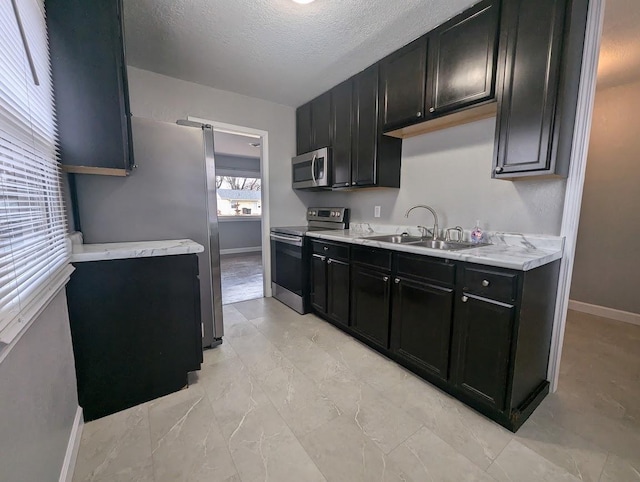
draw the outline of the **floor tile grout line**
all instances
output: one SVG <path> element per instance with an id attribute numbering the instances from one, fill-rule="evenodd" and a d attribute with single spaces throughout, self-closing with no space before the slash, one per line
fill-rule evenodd
<path id="1" fill-rule="evenodd" d="M 156 473 L 156 466 L 153 454 L 153 442 L 151 434 L 151 420 L 149 408 L 149 402 L 145 402 L 147 416 L 148 424 L 148 430 L 150 456 L 152 469 L 152 478 L 154 482 L 157 480 Z"/>

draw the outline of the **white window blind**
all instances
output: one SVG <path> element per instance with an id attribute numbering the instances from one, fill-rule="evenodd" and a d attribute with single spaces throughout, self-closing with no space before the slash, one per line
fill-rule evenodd
<path id="1" fill-rule="evenodd" d="M 0 332 L 20 320 L 20 314 L 34 299 L 45 284 L 67 264 L 69 256 L 66 240 L 66 225 L 61 184 L 61 172 L 57 156 L 55 116 L 46 25 L 42 0 L 1 0 L 0 5 Z"/>

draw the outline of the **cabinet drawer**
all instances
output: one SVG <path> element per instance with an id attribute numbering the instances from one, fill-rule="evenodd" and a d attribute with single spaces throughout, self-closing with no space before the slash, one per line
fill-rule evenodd
<path id="1" fill-rule="evenodd" d="M 349 260 L 349 245 L 344 245 L 325 242 L 312 241 L 312 252 L 326 256 L 328 258 L 330 258 L 347 261 Z"/>
<path id="2" fill-rule="evenodd" d="M 472 267 L 465 267 L 463 270 L 463 290 L 468 292 L 477 294 L 492 299 L 503 301 L 511 302 L 516 301 L 518 276 L 517 273 L 513 273 L 497 271 L 490 269 L 484 269 Z"/>
<path id="3" fill-rule="evenodd" d="M 397 254 L 397 274 L 401 276 L 409 276 L 418 278 L 443 284 L 452 285 L 455 283 L 455 265 L 447 260 L 436 259 L 425 256 L 401 254 Z"/>
<path id="4" fill-rule="evenodd" d="M 352 261 L 358 263 L 378 268 L 389 271 L 391 270 L 391 266 L 392 252 L 381 249 L 361 246 L 357 246 L 352 248 Z"/>

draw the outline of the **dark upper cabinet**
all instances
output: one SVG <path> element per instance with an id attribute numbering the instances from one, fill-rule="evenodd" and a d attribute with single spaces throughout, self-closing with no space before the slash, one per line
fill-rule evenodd
<path id="1" fill-rule="evenodd" d="M 385 131 L 400 128 L 423 120 L 425 103 L 427 60 L 427 36 L 424 36 L 390 55 L 380 62 L 380 85 L 382 96 L 382 124 Z"/>
<path id="2" fill-rule="evenodd" d="M 296 113 L 296 149 L 298 155 L 306 153 L 311 151 L 312 138 L 311 115 L 311 104 L 310 102 L 297 108 Z"/>
<path id="3" fill-rule="evenodd" d="M 447 381 L 449 372 L 449 349 L 451 338 L 451 330 L 454 294 L 454 290 L 450 287 L 434 285 L 397 276 L 394 280 L 393 299 L 391 348 L 399 356 L 442 379 Z"/>
<path id="4" fill-rule="evenodd" d="M 494 98 L 495 74 L 498 50 L 499 0 L 485 0 L 440 26 L 430 34 L 429 45 L 429 59 L 428 92 L 426 108 L 430 114 L 436 115 L 467 107 Z"/>
<path id="5" fill-rule="evenodd" d="M 352 165 L 351 182 L 352 186 L 365 187 L 400 187 L 400 169 L 402 140 L 384 136 L 380 127 L 379 92 L 379 64 L 375 65 L 354 76 L 353 101 L 352 155 Z"/>
<path id="6" fill-rule="evenodd" d="M 498 108 L 494 169 L 493 178 L 508 178 L 536 175 L 567 175 L 577 100 L 587 8 L 587 0 L 544 0 L 533 2 L 518 0 L 510 0 L 503 3 L 499 66 L 501 81 L 497 88 Z"/>
<path id="7" fill-rule="evenodd" d="M 331 146 L 332 125 L 331 120 L 331 93 L 327 92 L 299 107 L 296 111 L 296 147 L 298 155 L 303 154 L 318 149 Z"/>
<path id="8" fill-rule="evenodd" d="M 505 407 L 510 361 L 510 352 L 515 310 L 512 304 L 503 303 L 466 293 L 461 296 L 456 308 L 454 341 L 453 374 L 453 383 L 461 390 L 471 397 L 495 409 L 501 410 Z"/>
<path id="9" fill-rule="evenodd" d="M 331 146 L 331 135 L 332 131 L 331 122 L 331 92 L 326 92 L 315 99 L 311 101 L 311 150 L 319 149 Z"/>
<path id="10" fill-rule="evenodd" d="M 332 159 L 333 187 L 347 187 L 351 185 L 352 141 L 352 131 L 353 80 L 349 79 L 332 89 L 331 100 L 332 105 L 331 112 L 331 123 L 333 128 L 332 139 Z"/>
<path id="11" fill-rule="evenodd" d="M 311 282 L 310 299 L 312 307 L 317 311 L 322 313 L 326 313 L 327 307 L 327 271 L 326 256 L 317 253 L 313 253 L 311 259 Z"/>
<path id="12" fill-rule="evenodd" d="M 122 19 L 122 4 L 120 0 L 87 2 L 82 0 L 46 0 L 47 22 L 49 37 L 61 161 L 65 170 L 69 172 L 120 175 L 126 175 L 133 164 L 129 103 Z"/>
<path id="13" fill-rule="evenodd" d="M 362 186 L 367 185 L 376 185 L 376 167 L 378 124 L 378 63 L 354 77 L 354 121 L 352 147 L 352 185 Z"/>
<path id="14" fill-rule="evenodd" d="M 333 320 L 344 325 L 349 325 L 349 307 L 350 285 L 349 275 L 350 271 L 349 263 L 331 258 L 327 260 L 327 316 Z"/>

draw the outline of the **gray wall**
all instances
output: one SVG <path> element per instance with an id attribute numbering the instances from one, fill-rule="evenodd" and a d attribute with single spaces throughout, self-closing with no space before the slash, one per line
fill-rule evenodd
<path id="1" fill-rule="evenodd" d="M 526 233 L 559 235 L 566 184 L 564 180 L 525 180 L 515 182 L 491 179 L 491 174 L 494 145 L 495 117 L 403 140 L 401 189 L 380 189 L 314 194 L 313 202 L 319 206 L 342 205 L 352 208 L 352 220 L 383 223 L 406 224 L 405 213 L 408 208 L 416 204 L 429 204 L 439 213 L 442 227 L 460 225 L 466 228 L 472 228 L 477 220 L 482 220 L 485 229 Z M 413 225 L 433 223 L 431 215 L 425 211 L 412 212 L 409 223 Z M 380 219 L 373 218 L 375 205 L 381 205 L 382 214 Z"/>
<path id="2" fill-rule="evenodd" d="M 53 300 L 7 355 L 0 365 L 0 478 L 3 482 L 46 481 L 57 481 L 60 473 L 78 404 L 75 372 L 64 288 Z"/>
<path id="3" fill-rule="evenodd" d="M 245 248 L 252 247 L 261 248 L 261 219 L 251 220 L 241 219 L 243 220 L 229 220 L 219 221 L 220 250 L 224 250 L 238 248 Z"/>
<path id="4" fill-rule="evenodd" d="M 640 152 L 640 132 L 637 121 L 640 110 L 640 82 L 597 91 L 596 96 L 578 236 L 571 294 L 573 300 L 640 314 L 640 298 L 636 290 L 640 283 Z"/>

